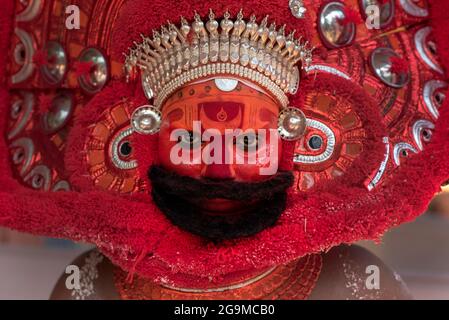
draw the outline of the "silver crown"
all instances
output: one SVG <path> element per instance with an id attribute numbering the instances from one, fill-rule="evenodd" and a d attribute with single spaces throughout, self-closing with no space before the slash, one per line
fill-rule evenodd
<path id="1" fill-rule="evenodd" d="M 230 14 L 226 11 L 219 23 L 215 18 L 215 14 L 210 9 L 209 20 L 205 23 L 195 11 L 193 23 L 188 23 L 182 16 L 180 28 L 169 22 L 158 31 L 153 29 L 152 39 L 146 35 L 142 35 L 142 41 L 130 48 L 125 61 L 125 69 L 128 79 L 135 76 L 140 69 L 143 88 L 147 97 L 155 99 L 154 104 L 159 109 L 164 101 L 180 87 L 198 79 L 223 75 L 233 76 L 246 79 L 256 83 L 270 92 L 284 108 L 289 104 L 286 94 L 296 94 L 300 79 L 300 74 L 297 64 L 301 62 L 301 68 L 307 68 L 312 61 L 312 52 L 313 48 L 309 48 L 308 43 L 295 38 L 294 32 L 285 36 L 285 26 L 277 28 L 275 22 L 268 26 L 268 15 L 258 24 L 253 14 L 246 23 L 241 9 L 234 21 L 230 19 Z"/>

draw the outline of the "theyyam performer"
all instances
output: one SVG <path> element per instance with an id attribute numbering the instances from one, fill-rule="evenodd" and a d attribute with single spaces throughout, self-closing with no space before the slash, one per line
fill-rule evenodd
<path id="1" fill-rule="evenodd" d="M 23 232 L 90 243 L 98 247 L 73 262 L 81 267 L 81 288 L 69 291 L 62 276 L 51 297 L 55 299 L 401 299 L 410 297 L 402 281 L 374 255 L 351 243 L 364 239 L 379 241 L 386 231 L 423 213 L 432 197 L 449 178 L 449 108 L 446 97 L 449 57 L 448 1 L 432 0 L 347 0 L 343 1 L 281 0 L 132 0 L 2 0 L 0 15 L 0 106 L 2 136 L 0 140 L 0 225 Z M 365 286 L 368 265 L 379 266 L 382 285 L 376 291 Z"/>

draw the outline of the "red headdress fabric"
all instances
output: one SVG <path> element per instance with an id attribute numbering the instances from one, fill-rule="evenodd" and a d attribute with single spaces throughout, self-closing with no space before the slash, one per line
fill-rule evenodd
<path id="1" fill-rule="evenodd" d="M 41 48 L 52 38 L 62 42 L 68 56 L 63 82 L 52 86 L 41 79 L 45 65 L 38 65 L 28 80 L 16 83 L 10 79 L 21 68 L 13 60 L 19 29 L 32 34 L 32 20 L 16 20 L 21 10 L 17 1 L 5 0 L 0 13 L 0 50 L 10 55 L 0 55 L 0 106 L 2 138 L 0 144 L 0 225 L 26 232 L 93 243 L 116 264 L 125 270 L 150 278 L 157 282 L 182 286 L 201 286 L 220 282 L 224 277 L 279 264 L 344 243 L 350 243 L 363 239 L 379 239 L 386 230 L 413 219 L 423 212 L 433 196 L 449 176 L 449 100 L 444 101 L 438 109 L 427 110 L 423 91 L 429 81 L 445 81 L 447 76 L 429 67 L 414 48 L 419 30 L 431 27 L 433 32 L 428 36 L 438 47 L 438 62 L 445 71 L 449 63 L 447 18 L 443 14 L 449 7 L 444 1 L 429 1 L 428 15 L 424 18 L 413 16 L 396 2 L 395 18 L 386 29 L 367 31 L 363 21 L 357 25 L 355 40 L 340 49 L 326 45 L 319 28 L 318 12 L 330 1 L 304 1 L 307 12 L 304 19 L 297 19 L 292 14 L 287 1 L 193 1 L 189 0 L 143 1 L 74 1 L 88 17 L 79 31 L 61 32 L 36 41 L 35 46 Z M 141 34 L 158 28 L 168 20 L 176 22 L 179 16 L 196 12 L 205 17 L 211 7 L 218 16 L 228 9 L 234 15 L 240 10 L 262 17 L 269 13 L 271 19 L 302 35 L 317 47 L 311 67 L 305 71 L 297 94 L 290 96 L 290 104 L 299 107 L 309 118 L 326 125 L 333 133 L 335 144 L 331 155 L 326 161 L 313 164 L 292 160 L 321 155 L 299 143 L 284 143 L 281 169 L 295 171 L 296 185 L 289 191 L 287 208 L 276 225 L 254 236 L 215 244 L 181 230 L 170 223 L 147 195 L 152 188 L 146 177 L 148 167 L 157 161 L 157 137 L 136 135 L 130 138 L 133 148 L 132 158 L 138 162 L 137 169 L 119 170 L 107 156 L 129 123 L 129 115 L 137 106 L 147 103 L 139 82 L 126 82 L 121 71 L 123 54 Z M 370 70 L 369 52 L 386 43 L 397 51 L 398 56 L 409 63 L 410 78 L 406 88 L 392 88 L 381 83 Z M 71 119 L 57 132 L 38 126 L 59 106 L 56 102 L 43 110 L 39 109 L 39 95 L 60 94 L 61 88 L 72 93 L 74 109 Z M 99 70 L 90 68 L 79 72 L 85 48 L 94 48 L 107 57 L 109 80 L 101 90 L 86 93 L 85 75 Z M 30 122 L 22 124 L 29 95 L 35 97 Z M 352 8 L 348 12 L 359 11 L 358 1 L 337 2 Z M 23 106 L 13 118 L 16 97 L 22 98 Z M 50 1 L 43 1 L 43 10 L 51 12 Z M 347 19 L 345 26 L 360 22 Z M 330 144 L 329 136 L 323 133 L 324 142 Z M 406 72 L 404 62 L 399 70 Z M 308 136 L 320 133 L 315 129 Z"/>

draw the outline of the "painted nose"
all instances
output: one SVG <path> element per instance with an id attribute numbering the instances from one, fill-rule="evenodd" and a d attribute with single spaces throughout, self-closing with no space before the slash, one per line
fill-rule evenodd
<path id="1" fill-rule="evenodd" d="M 206 178 L 214 179 L 227 180 L 235 178 L 235 172 L 232 166 L 232 163 L 226 163 L 226 157 L 227 147 L 233 147 L 231 146 L 226 146 L 224 137 L 222 137 L 221 150 L 221 155 L 215 154 L 216 149 L 211 150 L 207 150 L 206 155 L 210 155 L 210 157 L 215 161 L 207 161 L 207 163 L 214 162 L 209 164 L 205 164 L 202 171 L 202 176 Z M 213 144 L 208 144 L 205 148 L 211 148 Z"/>

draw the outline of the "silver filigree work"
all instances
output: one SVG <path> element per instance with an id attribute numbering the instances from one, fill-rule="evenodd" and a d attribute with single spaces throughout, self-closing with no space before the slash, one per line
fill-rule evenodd
<path id="1" fill-rule="evenodd" d="M 12 139 L 16 137 L 26 126 L 31 118 L 33 112 L 34 100 L 34 95 L 30 92 L 24 91 L 20 91 L 19 94 L 20 97 L 12 103 L 10 114 L 10 118 L 15 121 L 15 123 L 7 134 L 8 139 Z"/>
<path id="2" fill-rule="evenodd" d="M 446 82 L 438 80 L 431 80 L 426 82 L 423 89 L 423 96 L 424 104 L 431 115 L 434 119 L 438 119 L 439 115 L 439 108 L 445 98 L 444 94 L 438 92 L 439 89 L 445 89 L 449 86 Z"/>
<path id="3" fill-rule="evenodd" d="M 408 155 L 408 151 L 412 151 L 414 153 L 418 153 L 418 152 L 411 144 L 403 142 L 398 142 L 394 147 L 393 154 L 393 158 L 396 165 L 399 166 L 400 164 L 400 156 L 406 156 Z"/>
<path id="4" fill-rule="evenodd" d="M 415 17 L 426 17 L 430 14 L 427 8 L 420 7 L 416 2 L 415 4 L 416 0 L 399 0 L 399 2 L 402 7 L 406 13 Z"/>
<path id="5" fill-rule="evenodd" d="M 317 72 L 317 71 L 332 74 L 340 77 L 347 80 L 351 80 L 350 76 L 343 72 L 333 67 L 325 65 L 321 65 L 315 64 L 306 68 L 305 70 L 307 74 L 311 74 Z"/>
<path id="6" fill-rule="evenodd" d="M 123 160 L 120 154 L 119 150 L 121 145 L 125 140 L 127 138 L 134 132 L 134 128 L 128 127 L 120 132 L 115 138 L 112 144 L 111 151 L 111 159 L 113 163 L 116 167 L 120 169 L 125 170 L 135 169 L 137 166 L 137 161 L 135 160 L 127 161 Z"/>
<path id="7" fill-rule="evenodd" d="M 323 162 L 329 159 L 333 154 L 336 142 L 336 138 L 335 135 L 331 129 L 323 123 L 317 120 L 313 119 L 307 119 L 307 127 L 313 128 L 322 132 L 326 135 L 327 144 L 325 149 L 322 154 L 313 156 L 307 155 L 295 154 L 294 159 L 294 163 L 309 164 L 313 164 Z"/>
<path id="8" fill-rule="evenodd" d="M 241 10 L 235 19 L 231 19 L 230 13 L 226 12 L 220 22 L 216 19 L 215 14 L 210 10 L 209 19 L 205 24 L 199 15 L 195 13 L 194 20 L 191 24 L 182 18 L 180 28 L 170 23 L 159 30 L 154 30 L 152 38 L 142 34 L 142 41 L 134 45 L 126 55 L 125 68 L 128 78 L 136 76 L 136 71 L 140 71 L 142 77 L 146 82 L 143 90 L 151 91 L 150 96 L 155 96 L 155 106 L 159 108 L 171 93 L 181 86 L 203 77 L 213 77 L 228 75 L 234 75 L 257 83 L 273 94 L 274 98 L 278 99 L 283 108 L 287 106 L 288 100 L 284 94 L 295 91 L 299 79 L 295 66 L 301 62 L 301 67 L 307 67 L 312 61 L 312 48 L 300 38 L 296 39 L 294 33 L 285 36 L 285 27 L 277 28 L 274 23 L 268 25 L 268 16 L 258 24 L 254 15 L 245 21 Z M 188 39 L 192 34 L 194 39 Z"/>
<path id="9" fill-rule="evenodd" d="M 290 141 L 298 140 L 303 136 L 307 126 L 307 120 L 303 112 L 297 108 L 292 107 L 288 107 L 281 110 L 278 120 L 278 130 L 280 135 L 282 139 Z"/>
<path id="10" fill-rule="evenodd" d="M 131 125 L 132 129 L 138 133 L 147 135 L 148 134 L 153 134 L 158 132 L 160 128 L 161 120 L 161 113 L 158 108 L 151 105 L 145 105 L 136 109 L 133 113 L 131 117 Z"/>
<path id="11" fill-rule="evenodd" d="M 16 15 L 16 21 L 19 22 L 28 22 L 33 20 L 41 13 L 43 6 L 43 0 L 28 0 L 27 6 L 21 12 Z"/>
<path id="12" fill-rule="evenodd" d="M 30 138 L 23 137 L 14 141 L 10 144 L 9 149 L 12 150 L 12 162 L 17 166 L 22 165 L 19 173 L 22 177 L 28 172 L 32 164 L 33 159 L 35 150 L 34 143 Z"/>
<path id="13" fill-rule="evenodd" d="M 11 81 L 14 85 L 22 82 L 28 79 L 32 74 L 34 70 L 35 66 L 33 62 L 33 58 L 35 51 L 35 45 L 32 37 L 29 33 L 22 29 L 16 27 L 15 33 L 20 41 L 19 45 L 23 51 L 23 56 L 20 65 L 22 66 L 18 72 L 11 76 Z"/>
<path id="14" fill-rule="evenodd" d="M 431 27 L 423 27 L 415 33 L 415 37 L 414 38 L 415 42 L 415 46 L 418 52 L 419 56 L 422 60 L 426 64 L 432 69 L 440 74 L 444 74 L 443 70 L 436 59 L 436 57 L 430 52 L 428 42 L 428 37 L 431 32 Z"/>
<path id="15" fill-rule="evenodd" d="M 37 190 L 48 191 L 50 190 L 51 182 L 51 172 L 50 168 L 44 165 L 39 165 L 35 167 L 24 177 L 24 181 L 25 181 L 33 188 Z"/>
<path id="16" fill-rule="evenodd" d="M 387 167 L 390 156 L 390 149 L 391 149 L 388 136 L 383 138 L 383 142 L 385 145 L 386 150 L 385 153 L 384 158 L 381 163 L 375 175 L 372 180 L 368 183 L 367 187 L 368 191 L 370 191 L 374 189 L 378 184 L 383 176 Z"/>
<path id="17" fill-rule="evenodd" d="M 435 125 L 431 122 L 427 120 L 424 119 L 420 119 L 415 122 L 412 127 L 412 132 L 414 140 L 420 151 L 424 149 L 422 140 L 423 138 L 422 134 L 425 129 L 431 130 L 435 130 Z"/>

